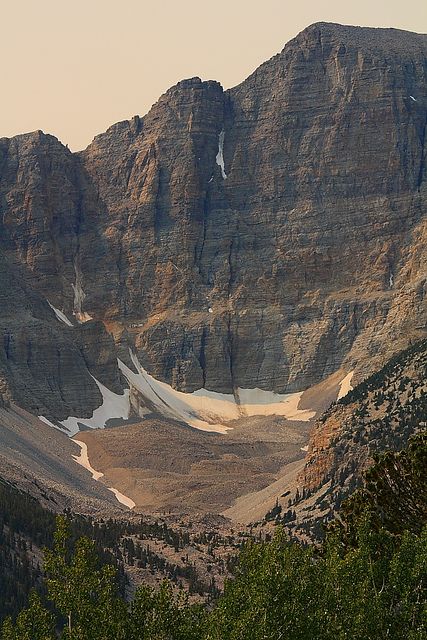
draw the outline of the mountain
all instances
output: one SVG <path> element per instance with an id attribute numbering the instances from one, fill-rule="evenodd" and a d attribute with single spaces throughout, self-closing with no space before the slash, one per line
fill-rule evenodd
<path id="1" fill-rule="evenodd" d="M 307 28 L 239 86 L 225 92 L 219 83 L 195 78 L 181 82 L 164 94 L 147 115 L 114 125 L 81 153 L 73 154 L 53 137 L 39 131 L 0 141 L 1 312 L 3 337 L 0 361 L 2 392 L 30 411 L 63 420 L 71 415 L 89 415 L 101 403 L 100 392 L 92 376 L 118 394 L 126 384 L 116 365 L 116 351 L 130 367 L 129 346 L 147 371 L 180 390 L 190 392 L 200 388 L 229 393 L 253 387 L 279 392 L 301 391 L 343 367 L 360 379 L 413 338 L 425 336 L 426 206 L 427 36 L 390 29 L 369 29 L 320 23 Z M 60 323 L 47 302 L 65 314 L 73 328 Z"/>
<path id="2" fill-rule="evenodd" d="M 192 78 L 179 83 L 164 94 L 146 116 L 116 124 L 80 153 L 73 153 L 55 138 L 40 131 L 0 140 L 0 618 L 4 640 L 36 636 L 159 638 L 299 637 L 409 638 L 425 633 L 427 408 L 427 184 L 426 180 L 427 36 L 389 29 L 368 29 L 320 23 L 307 28 L 239 86 L 225 92 L 219 83 Z M 270 536 L 280 522 L 291 539 Z M 321 538 L 328 523 L 324 545 L 299 544 Z"/>
<path id="3" fill-rule="evenodd" d="M 39 482 L 61 506 L 74 506 L 82 495 L 82 512 L 132 504 L 156 506 L 146 490 L 147 472 L 153 497 L 161 492 L 163 507 L 172 509 L 177 494 L 164 492 L 178 481 L 189 490 L 188 510 L 211 504 L 226 510 L 246 492 L 268 489 L 258 506 L 264 504 L 287 464 L 300 471 L 310 427 L 327 406 L 411 343 L 426 337 L 427 218 L 426 145 L 427 107 L 427 36 L 390 29 L 371 29 L 320 23 L 307 28 L 240 85 L 225 92 L 218 82 L 187 79 L 168 90 L 145 116 L 115 124 L 80 153 L 73 153 L 54 137 L 39 131 L 0 140 L 0 415 L 1 474 L 31 491 Z M 311 444 L 303 482 L 308 492 L 321 483 L 340 457 L 337 450 L 315 458 Z M 63 436 L 102 426 L 120 428 L 80 436 L 78 446 Z M 168 467 L 169 454 L 183 452 L 174 476 Z M 112 507 L 111 491 L 126 502 Z M 312 436 L 326 438 L 319 425 Z M 158 444 L 171 447 L 163 458 Z M 89 481 L 87 469 L 102 483 Z M 86 446 L 98 472 L 90 467 Z"/>

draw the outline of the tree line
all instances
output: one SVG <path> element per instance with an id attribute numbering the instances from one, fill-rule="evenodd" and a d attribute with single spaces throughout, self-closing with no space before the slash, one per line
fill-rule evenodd
<path id="1" fill-rule="evenodd" d="M 344 504 L 339 516 L 328 528 L 322 546 L 306 546 L 288 540 L 280 526 L 272 542 L 248 541 L 240 555 L 233 579 L 227 582 L 224 592 L 211 607 L 189 603 L 186 593 L 176 594 L 168 582 L 164 582 L 158 591 L 142 585 L 130 603 L 120 593 L 115 566 L 100 561 L 94 541 L 84 535 L 70 546 L 70 527 L 66 517 L 58 517 L 52 550 L 45 550 L 44 571 L 45 597 L 33 592 L 28 606 L 21 611 L 15 620 L 8 618 L 3 625 L 1 640 L 222 640 L 427 640 L 427 436 L 425 432 L 411 439 L 405 451 L 378 456 L 362 487 Z"/>

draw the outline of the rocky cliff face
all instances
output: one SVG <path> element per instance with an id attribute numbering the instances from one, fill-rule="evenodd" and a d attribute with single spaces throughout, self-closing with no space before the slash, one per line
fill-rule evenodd
<path id="1" fill-rule="evenodd" d="M 0 141 L 0 226 L 2 255 L 22 286 L 38 298 L 30 310 L 43 324 L 38 343 L 47 354 L 65 341 L 61 354 L 82 359 L 86 392 L 73 386 L 70 397 L 56 398 L 61 415 L 80 402 L 93 410 L 97 392 L 89 372 L 114 389 L 120 384 L 112 343 L 100 325 L 61 327 L 44 299 L 76 320 L 98 319 L 113 333 L 120 355 L 126 359 L 129 345 L 152 374 L 187 392 L 202 387 L 227 393 L 238 387 L 258 387 L 282 392 L 304 389 L 340 368 L 356 369 L 356 380 L 378 366 L 413 337 L 424 336 L 426 328 L 427 225 L 426 210 L 427 37 L 394 30 L 364 29 L 319 23 L 308 28 L 239 86 L 227 92 L 217 83 L 188 79 L 169 90 L 145 117 L 114 125 L 80 154 L 72 154 L 55 139 L 40 132 Z M 68 389 L 75 378 L 70 367 L 62 383 L 52 354 L 46 357 L 55 388 Z M 6 363 L 2 369 L 13 396 L 19 385 Z M 16 359 L 28 371 L 27 346 Z M 28 345 L 24 330 L 35 335 L 26 322 L 18 338 Z M 95 354 L 98 337 L 102 335 L 103 355 Z M 9 315 L 7 330 L 17 322 L 15 314 Z M 39 374 L 32 372 L 27 388 Z"/>
<path id="2" fill-rule="evenodd" d="M 122 385 L 117 367 L 116 351 L 113 339 L 106 331 L 102 322 L 91 321 L 74 327 L 66 325 L 58 320 L 48 302 L 25 281 L 28 274 L 10 265 L 0 252 L 0 397 L 6 406 L 11 399 L 37 415 L 50 415 L 62 420 L 71 415 L 90 416 L 93 409 L 101 404 L 101 395 L 92 376 L 96 377 L 114 391 L 121 393 Z"/>

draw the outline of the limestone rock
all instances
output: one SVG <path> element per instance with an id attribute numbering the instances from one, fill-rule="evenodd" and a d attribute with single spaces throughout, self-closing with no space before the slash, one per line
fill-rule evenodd
<path id="1" fill-rule="evenodd" d="M 164 94 L 145 117 L 119 123 L 95 139 L 83 153 L 72 154 L 54 138 L 40 132 L 0 140 L 0 251 L 23 285 L 76 320 L 100 320 L 114 336 L 120 356 L 127 359 L 130 346 L 150 373 L 188 392 L 200 387 L 229 392 L 238 387 L 258 387 L 281 392 L 305 389 L 340 368 L 356 370 L 356 381 L 384 362 L 393 353 L 426 332 L 427 243 L 426 208 L 427 36 L 387 29 L 366 29 L 319 23 L 308 28 L 237 87 L 225 92 L 217 82 L 202 82 L 198 77 L 181 82 Z M 15 349 L 15 366 L 28 372 L 28 345 L 38 336 L 35 354 L 41 363 L 47 355 L 52 378 L 40 377 L 31 407 L 61 407 L 59 414 L 83 408 L 89 413 L 100 400 L 88 370 L 105 375 L 114 390 L 121 384 L 111 344 L 97 325 L 74 329 L 58 325 L 45 303 L 28 304 L 33 321 L 19 325 L 19 349 Z M 2 369 L 16 399 L 26 397 L 18 376 L 7 363 Z M 7 331 L 16 324 L 16 314 L 0 310 L 8 316 Z M 54 356 L 63 341 L 66 356 Z M 34 372 L 24 388 L 33 386 Z M 95 354 L 98 335 L 101 353 Z"/>

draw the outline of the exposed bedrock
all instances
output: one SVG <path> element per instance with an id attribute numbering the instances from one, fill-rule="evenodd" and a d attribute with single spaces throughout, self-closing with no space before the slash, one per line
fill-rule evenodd
<path id="1" fill-rule="evenodd" d="M 220 84 L 195 78 L 179 83 L 164 94 L 145 117 L 119 123 L 100 136 L 82 153 L 73 154 L 54 138 L 38 132 L 0 141 L 0 248 L 10 264 L 19 271 L 21 282 L 73 319 L 102 321 L 113 335 L 124 358 L 130 345 L 135 349 L 142 365 L 153 375 L 186 392 L 203 387 L 218 391 L 255 387 L 283 392 L 304 389 L 340 368 L 356 371 L 356 381 L 426 330 L 426 209 L 427 37 L 395 30 L 365 29 L 321 23 L 308 28 L 236 88 L 224 92 Z M 5 377 L 16 393 L 23 394 L 15 367 L 28 369 L 28 342 L 37 331 L 36 359 L 46 358 L 49 380 L 40 378 L 37 396 L 46 402 L 44 389 L 52 387 L 52 403 L 75 412 L 80 402 L 91 408 L 98 391 L 88 373 L 109 382 L 112 391 L 121 386 L 111 344 L 98 323 L 71 330 L 51 317 L 46 325 L 20 324 L 14 364 L 4 364 Z M 65 363 L 57 354 L 60 341 L 70 344 Z"/>
<path id="2" fill-rule="evenodd" d="M 59 321 L 46 300 L 29 285 L 25 283 L 25 278 L 6 262 L 0 254 L 0 396 L 6 402 L 11 399 L 34 414 L 63 420 L 70 415 L 89 417 L 95 407 L 101 403 L 102 398 L 93 376 L 114 391 L 121 393 L 123 386 L 117 366 L 116 351 L 113 339 L 107 332 L 102 322 L 91 321 L 75 327 L 69 327 Z"/>

